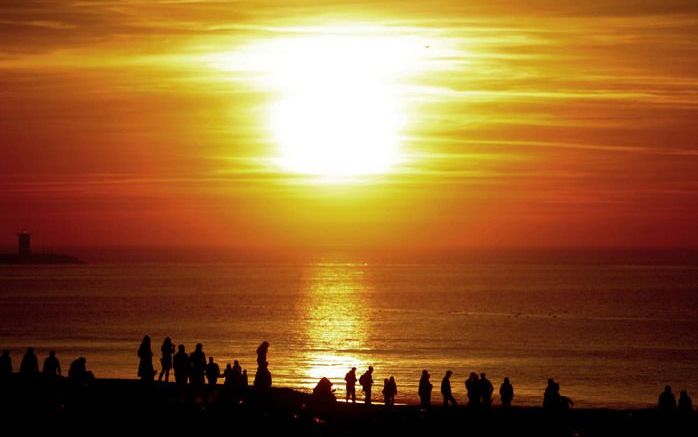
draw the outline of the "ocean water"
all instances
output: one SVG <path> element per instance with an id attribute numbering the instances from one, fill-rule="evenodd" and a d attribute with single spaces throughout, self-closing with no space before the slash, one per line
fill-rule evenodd
<path id="1" fill-rule="evenodd" d="M 505 375 L 514 383 L 516 405 L 540 405 L 547 377 L 554 377 L 576 406 L 641 407 L 653 405 L 665 383 L 698 396 L 698 266 L 490 264 L 370 264 L 359 263 L 257 264 L 100 264 L 76 266 L 0 266 L 0 348 L 10 348 L 16 370 L 25 347 L 34 345 L 42 360 L 49 349 L 55 349 L 65 369 L 76 356 L 84 356 L 97 377 L 135 378 L 138 365 L 136 351 L 144 334 L 152 336 L 156 358 L 163 338 L 168 335 L 191 351 L 197 341 L 222 365 L 237 358 L 253 379 L 257 345 L 265 339 L 271 343 L 268 358 L 275 385 L 308 390 L 324 375 L 334 381 L 340 398 L 344 393 L 343 374 L 354 365 L 361 371 L 373 364 L 378 397 L 384 377 L 396 376 L 399 402 L 417 402 L 417 383 L 422 369 L 431 371 L 435 401 L 440 401 L 438 387 L 446 369 L 455 371 L 452 382 L 458 401 L 465 401 L 464 379 L 470 371 L 485 372 L 497 388 Z"/>

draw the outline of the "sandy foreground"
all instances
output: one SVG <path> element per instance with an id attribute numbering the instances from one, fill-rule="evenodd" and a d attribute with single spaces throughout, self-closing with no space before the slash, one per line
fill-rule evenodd
<path id="1" fill-rule="evenodd" d="M 244 401 L 239 402 L 221 385 L 194 390 L 190 386 L 183 389 L 172 383 L 145 383 L 134 380 L 97 379 L 88 387 L 78 387 L 64 379 L 27 381 L 14 377 L 0 386 L 0 416 L 5 429 L 9 426 L 35 431 L 46 430 L 94 435 L 116 432 L 133 433 L 151 432 L 180 435 L 205 432 L 246 435 L 308 435 L 313 436 L 462 435 L 504 436 L 523 435 L 598 436 L 675 435 L 698 436 L 695 412 L 688 417 L 661 414 L 653 409 L 627 410 L 592 409 L 573 409 L 566 413 L 552 414 L 535 407 L 492 408 L 485 410 L 475 410 L 462 406 L 446 408 L 440 405 L 440 396 L 435 391 L 432 408 L 422 410 L 416 405 L 391 406 L 320 402 L 308 394 L 284 388 L 273 388 L 265 393 L 255 392 L 251 387 Z"/>

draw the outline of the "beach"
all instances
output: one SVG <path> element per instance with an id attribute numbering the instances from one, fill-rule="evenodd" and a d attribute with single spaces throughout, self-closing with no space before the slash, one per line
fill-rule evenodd
<path id="1" fill-rule="evenodd" d="M 2 422 L 5 429 L 20 428 L 91 435 L 109 432 L 141 433 L 154 431 L 179 435 L 195 432 L 222 432 L 235 435 L 310 435 L 317 436 L 422 435 L 426 436 L 444 434 L 508 436 L 513 435 L 601 436 L 641 435 L 654 436 L 677 435 L 695 435 L 696 427 L 695 413 L 689 418 L 665 417 L 655 409 L 604 409 L 574 408 L 565 414 L 551 415 L 539 407 L 525 407 L 473 409 L 463 406 L 447 407 L 440 406 L 441 398 L 435 393 L 431 408 L 421 409 L 416 405 L 398 405 L 394 406 L 314 402 L 312 395 L 285 388 L 274 388 L 264 393 L 257 393 L 252 387 L 242 403 L 230 402 L 223 385 L 203 389 L 196 394 L 189 386 L 183 391 L 173 383 L 146 383 L 142 381 L 118 379 L 95 379 L 90 386 L 78 387 L 61 378 L 28 382 L 14 375 L 0 387 Z"/>

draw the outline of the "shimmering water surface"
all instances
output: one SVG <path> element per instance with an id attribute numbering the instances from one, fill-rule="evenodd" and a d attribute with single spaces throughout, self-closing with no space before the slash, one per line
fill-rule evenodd
<path id="1" fill-rule="evenodd" d="M 264 339 L 271 343 L 269 359 L 275 385 L 309 390 L 322 375 L 331 378 L 343 396 L 343 375 L 353 365 L 361 371 L 373 364 L 377 383 L 394 374 L 398 384 L 398 402 L 416 402 L 417 383 L 423 367 L 430 370 L 437 400 L 439 384 L 446 369 L 455 371 L 452 381 L 458 400 L 465 400 L 463 381 L 470 371 L 486 372 L 497 388 L 503 377 L 509 375 L 515 387 L 517 404 L 538 405 L 548 376 L 561 382 L 561 391 L 579 405 L 640 407 L 653 404 L 665 383 L 698 396 L 698 270 L 695 266 L 543 265 L 409 265 L 326 263 L 321 264 L 169 264 L 0 267 L 0 347 L 11 349 L 16 369 L 25 346 L 36 346 L 42 360 L 49 348 L 56 349 L 65 367 L 78 355 L 84 355 L 97 377 L 136 377 L 137 364 L 136 350 L 144 333 L 153 336 L 156 356 L 162 339 L 168 335 L 191 350 L 197 341 L 222 365 L 236 358 L 254 376 L 256 346 Z"/>

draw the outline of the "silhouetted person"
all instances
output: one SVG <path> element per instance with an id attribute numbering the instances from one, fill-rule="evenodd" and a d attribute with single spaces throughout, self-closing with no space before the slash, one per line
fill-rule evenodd
<path id="1" fill-rule="evenodd" d="M 232 394 L 235 402 L 239 402 L 243 389 L 242 385 L 243 383 L 243 379 L 242 370 L 238 360 L 235 360 L 231 369 L 231 384 Z"/>
<path id="2" fill-rule="evenodd" d="M 357 402 L 356 401 L 356 390 L 355 388 L 357 380 L 356 373 L 356 367 L 352 367 L 350 371 L 345 375 L 346 387 L 346 401 L 348 402 L 351 397 L 353 403 Z"/>
<path id="3" fill-rule="evenodd" d="M 187 382 L 189 366 L 189 358 L 185 350 L 185 346 L 181 344 L 178 347 L 178 352 L 174 356 L 172 361 L 175 379 L 176 384 L 180 386 L 185 386 Z"/>
<path id="4" fill-rule="evenodd" d="M 475 372 L 471 372 L 468 379 L 465 382 L 465 386 L 467 393 L 468 401 L 468 407 L 476 408 L 480 406 L 481 393 L 480 392 L 480 384 L 478 376 Z"/>
<path id="5" fill-rule="evenodd" d="M 677 406 L 675 396 L 672 391 L 671 386 L 667 385 L 664 390 L 660 395 L 658 399 L 658 409 L 663 413 L 667 414 L 672 413 L 676 410 Z"/>
<path id="6" fill-rule="evenodd" d="M 242 370 L 238 360 L 234 360 L 232 368 L 233 378 L 233 382 L 238 385 L 241 383 Z"/>
<path id="7" fill-rule="evenodd" d="M 389 380 L 390 396 L 390 405 L 394 405 L 395 401 L 395 398 L 398 393 L 396 382 L 394 376 L 390 376 Z"/>
<path id="8" fill-rule="evenodd" d="M 31 379 L 35 377 L 39 372 L 38 359 L 34 352 L 34 348 L 28 347 L 20 365 L 20 374 L 25 378 Z"/>
<path id="9" fill-rule="evenodd" d="M 685 420 L 692 418 L 693 412 L 693 408 L 692 399 L 688 395 L 687 390 L 682 390 L 680 393 L 678 403 L 678 412 L 680 419 Z"/>
<path id="10" fill-rule="evenodd" d="M 158 382 L 162 380 L 163 376 L 165 376 L 165 382 L 169 382 L 169 373 L 173 366 L 173 355 L 175 352 L 175 347 L 170 337 L 166 337 L 163 342 L 160 349 L 161 351 L 161 371 L 158 378 Z"/>
<path id="11" fill-rule="evenodd" d="M 253 384 L 256 391 L 265 392 L 272 387 L 272 377 L 270 372 L 268 368 L 268 363 L 264 362 L 258 367 Z"/>
<path id="12" fill-rule="evenodd" d="M 548 413 L 556 414 L 565 413 L 572 408 L 573 404 L 572 400 L 565 396 L 561 396 L 559 383 L 555 382 L 553 378 L 548 378 L 548 385 L 545 390 L 544 395 L 544 400 L 543 404 L 544 410 Z"/>
<path id="13" fill-rule="evenodd" d="M 44 360 L 42 372 L 45 377 L 54 378 L 61 375 L 61 369 L 59 361 L 56 356 L 55 351 L 51 350 L 48 357 Z"/>
<path id="14" fill-rule="evenodd" d="M 138 376 L 144 381 L 152 381 L 155 375 L 155 371 L 153 366 L 152 359 L 153 353 L 151 347 L 151 339 L 147 334 L 143 339 L 141 344 L 137 352 L 139 359 Z"/>
<path id="15" fill-rule="evenodd" d="M 312 394 L 311 399 L 315 404 L 330 405 L 336 403 L 336 398 L 333 392 L 332 383 L 327 377 L 322 377 L 316 386 L 313 390 Z"/>
<path id="16" fill-rule="evenodd" d="M 514 396 L 514 392 L 513 387 L 508 377 L 505 377 L 503 382 L 500 387 L 499 391 L 502 407 L 505 408 L 511 407 L 511 404 Z"/>
<path id="17" fill-rule="evenodd" d="M 245 370 L 242 370 L 241 379 L 241 395 L 244 401 L 246 401 L 249 391 L 249 381 L 247 369 L 243 369 Z"/>
<path id="18" fill-rule="evenodd" d="M 362 387 L 362 389 L 365 395 L 365 404 L 371 404 L 371 394 L 372 386 L 374 382 L 372 376 L 374 370 L 372 366 L 369 366 L 367 371 L 359 377 L 359 383 Z"/>
<path id="19" fill-rule="evenodd" d="M 263 341 L 259 346 L 256 351 L 257 353 L 257 362 L 258 366 L 260 366 L 265 363 L 267 363 L 267 355 L 270 344 L 266 341 Z"/>
<path id="20" fill-rule="evenodd" d="M 420 379 L 418 389 L 418 394 L 420 398 L 420 402 L 421 408 L 425 409 L 430 406 L 431 395 L 433 386 L 430 382 L 430 375 L 427 370 L 423 370 Z"/>
<path id="21" fill-rule="evenodd" d="M 388 406 L 394 405 L 394 399 L 397 393 L 397 388 L 395 380 L 393 376 L 389 378 L 384 379 L 384 383 L 382 393 L 384 397 L 384 404 Z"/>
<path id="22" fill-rule="evenodd" d="M 679 397 L 678 404 L 678 410 L 682 410 L 686 412 L 691 412 L 693 411 L 693 407 L 692 400 L 688 395 L 687 391 L 686 390 L 682 390 Z"/>
<path id="23" fill-rule="evenodd" d="M 220 375 L 220 369 L 217 363 L 214 362 L 214 357 L 209 357 L 209 362 L 206 368 L 206 377 L 210 386 L 215 386 Z"/>
<path id="24" fill-rule="evenodd" d="M 69 380 L 73 381 L 77 381 L 81 378 L 85 371 L 85 361 L 83 357 L 79 357 L 71 363 L 69 368 L 68 375 Z"/>
<path id="25" fill-rule="evenodd" d="M 455 399 L 452 394 L 452 390 L 450 380 L 450 378 L 453 373 L 451 370 L 448 370 L 442 380 L 440 389 L 443 399 L 443 404 L 448 407 L 449 403 L 455 406 L 457 403 Z"/>
<path id="26" fill-rule="evenodd" d="M 3 350 L 2 354 L 0 357 L 0 382 L 7 381 L 11 376 L 13 369 L 12 362 L 9 350 Z"/>
<path id="27" fill-rule="evenodd" d="M 226 366 L 225 370 L 223 372 L 224 384 L 223 384 L 226 389 L 232 389 L 234 385 L 233 371 L 232 366 L 229 362 Z"/>
<path id="28" fill-rule="evenodd" d="M 207 364 L 205 354 L 203 351 L 203 347 L 202 343 L 197 343 L 194 351 L 189 355 L 189 378 L 192 385 L 199 386 L 203 386 L 205 382 L 205 372 Z"/>
<path id="29" fill-rule="evenodd" d="M 388 378 L 384 378 L 383 384 L 382 395 L 383 393 L 384 403 L 386 405 L 390 405 L 390 401 L 389 396 L 390 398 L 389 389 L 389 380 Z"/>
<path id="30" fill-rule="evenodd" d="M 83 357 L 79 357 L 71 363 L 68 373 L 68 380 L 76 386 L 81 387 L 89 386 L 94 379 L 92 372 L 86 370 L 86 359 Z"/>
<path id="31" fill-rule="evenodd" d="M 223 379 L 222 399 L 226 399 L 226 402 L 236 404 L 239 402 L 239 398 L 236 393 L 233 373 L 233 369 L 231 363 L 227 363 L 225 368 L 221 375 Z"/>
<path id="32" fill-rule="evenodd" d="M 492 402 L 492 396 L 494 389 L 493 385 L 487 378 L 484 372 L 480 374 L 479 387 L 483 407 L 490 407 Z"/>
<path id="33" fill-rule="evenodd" d="M 559 390 L 559 384 L 555 382 L 553 378 L 548 378 L 547 386 L 544 392 L 543 409 L 549 412 L 558 412 L 561 402 Z"/>

